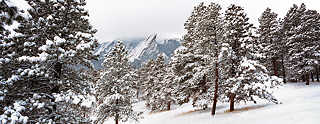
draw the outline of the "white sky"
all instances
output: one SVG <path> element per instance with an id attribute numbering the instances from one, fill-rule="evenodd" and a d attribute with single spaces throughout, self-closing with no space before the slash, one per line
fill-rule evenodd
<path id="1" fill-rule="evenodd" d="M 96 36 L 100 42 L 108 41 L 116 39 L 137 38 L 145 37 L 150 34 L 158 33 L 161 38 L 180 38 L 184 33 L 184 23 L 193 10 L 193 7 L 203 1 L 208 2 L 215 2 L 220 4 L 223 8 L 222 12 L 232 3 L 243 6 L 249 17 L 251 22 L 257 25 L 257 20 L 261 14 L 267 7 L 271 8 L 274 12 L 278 13 L 281 18 L 285 15 L 287 11 L 294 3 L 298 5 L 305 3 L 308 9 L 314 9 L 320 12 L 320 0 L 87 0 L 87 6 L 89 10 L 91 22 L 98 31 Z"/>

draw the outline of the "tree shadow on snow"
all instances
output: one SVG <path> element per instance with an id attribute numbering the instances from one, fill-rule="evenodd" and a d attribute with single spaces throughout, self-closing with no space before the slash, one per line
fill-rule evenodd
<path id="1" fill-rule="evenodd" d="M 243 107 L 235 108 L 235 110 L 231 112 L 230 111 L 228 107 L 229 106 L 217 106 L 217 107 L 216 111 L 223 109 L 226 109 L 227 107 L 228 110 L 217 112 L 216 113 L 216 115 L 229 114 L 234 113 L 238 113 L 254 110 L 260 109 L 270 105 L 271 104 L 265 104 L 261 105 L 256 105 Z M 181 113 L 176 116 L 177 117 L 183 116 L 196 114 L 207 113 L 209 114 L 211 112 L 211 108 L 209 109 L 204 110 L 202 109 L 197 109 L 186 112 Z"/>
<path id="2" fill-rule="evenodd" d="M 228 110 L 224 111 L 225 114 L 230 113 L 238 113 L 252 110 L 256 110 L 262 108 L 263 108 L 269 105 L 270 104 L 266 104 L 262 105 L 258 105 L 243 107 L 239 108 L 235 108 L 235 110 L 231 112 L 229 111 L 231 110 Z"/>
<path id="3" fill-rule="evenodd" d="M 206 108 L 208 109 L 197 109 L 185 112 L 178 114 L 177 117 L 188 115 L 197 114 L 206 113 L 210 113 L 212 109 L 210 108 Z M 217 106 L 216 108 L 216 112 L 218 110 L 220 110 L 226 107 L 227 106 L 222 105 L 221 106 Z"/>

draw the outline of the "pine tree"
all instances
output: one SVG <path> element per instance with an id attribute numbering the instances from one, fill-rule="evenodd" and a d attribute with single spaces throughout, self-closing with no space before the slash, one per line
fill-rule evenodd
<path id="1" fill-rule="evenodd" d="M 24 107 L 23 112 L 23 116 L 28 116 L 28 122 L 33 123 L 39 122 L 44 123 L 54 122 L 57 123 L 69 123 L 88 122 L 87 118 L 79 112 L 83 106 L 81 105 L 85 100 L 86 95 L 90 92 L 90 81 L 84 71 L 91 68 L 90 60 L 94 59 L 93 51 L 96 46 L 96 41 L 93 36 L 96 31 L 92 27 L 89 23 L 88 18 L 88 12 L 84 9 L 85 1 L 63 0 L 65 1 L 47 0 L 26 0 L 32 9 L 27 10 L 30 17 L 23 20 L 19 20 L 20 26 L 14 31 L 20 34 L 15 36 L 6 38 L 5 41 L 9 41 L 11 45 L 7 47 L 8 51 L 5 55 L 14 58 L 10 63 L 5 63 L 5 67 L 11 69 L 6 71 L 7 75 L 3 80 L 9 83 L 7 93 L 4 97 L 3 103 L 9 108 L 13 108 L 16 104 Z M 39 106 L 34 105 L 39 104 Z"/>
<path id="2" fill-rule="evenodd" d="M 116 124 L 118 124 L 120 120 L 124 122 L 129 119 L 138 120 L 140 113 L 133 111 L 133 104 L 136 102 L 135 99 L 136 90 L 134 88 L 134 81 L 132 72 L 133 72 L 128 61 L 127 52 L 123 43 L 120 40 L 106 56 L 103 65 L 104 68 L 100 78 L 96 87 L 98 102 L 97 118 L 96 123 L 103 123 L 106 119 L 110 118 L 114 119 Z"/>
<path id="3" fill-rule="evenodd" d="M 259 22 L 260 24 L 257 31 L 258 37 L 258 41 L 262 48 L 261 47 L 262 51 L 261 52 L 266 58 L 261 60 L 261 62 L 265 63 L 265 66 L 268 67 L 268 70 L 273 70 L 273 75 L 278 76 L 279 76 L 279 69 L 278 71 L 279 66 L 278 61 L 281 56 L 281 50 L 280 52 L 281 47 L 282 47 L 280 42 L 281 40 L 279 34 L 280 36 L 279 29 L 279 24 L 276 13 L 272 12 L 270 8 L 267 8 L 262 14 L 259 19 Z"/>
<path id="4" fill-rule="evenodd" d="M 177 87 L 174 82 L 175 77 L 174 73 L 170 64 L 167 64 L 165 72 L 164 77 L 161 83 L 162 87 L 161 92 L 161 97 L 162 95 L 161 100 L 164 102 L 162 102 L 165 107 L 166 110 L 171 110 L 171 106 L 177 103 L 175 102 L 177 101 L 175 96 L 174 96 L 173 92 L 175 88 L 176 87 Z"/>
<path id="5" fill-rule="evenodd" d="M 152 110 L 153 111 L 171 110 L 171 104 L 175 103 L 174 102 L 171 92 L 173 88 L 171 87 L 172 85 L 173 79 L 172 74 L 165 63 L 164 55 L 160 54 L 155 61 L 151 60 L 144 66 L 144 69 L 149 70 L 145 72 L 146 78 L 145 76 L 146 80 L 142 83 L 143 89 L 143 93 L 144 93 L 143 97 L 146 101 L 146 106 Z"/>
<path id="6" fill-rule="evenodd" d="M 231 4 L 225 13 L 225 23 L 227 32 L 226 33 L 226 43 L 230 45 L 232 51 L 231 56 L 231 65 L 228 77 L 226 81 L 226 95 L 229 99 L 230 105 L 230 111 L 234 111 L 234 103 L 242 101 L 255 101 L 253 95 L 265 99 L 267 99 L 273 102 L 277 102 L 275 98 L 271 94 L 271 92 L 267 90 L 276 86 L 282 82 L 277 77 L 269 76 L 268 72 L 264 66 L 260 64 L 256 59 L 259 57 L 256 51 L 257 47 L 251 32 L 253 29 L 253 25 L 248 22 L 249 19 L 246 15 L 242 7 Z"/>
<path id="7" fill-rule="evenodd" d="M 21 15 L 23 12 L 20 8 L 16 7 L 14 3 L 11 2 L 13 1 L 7 0 L 2 0 L 0 3 L 0 57 L 0 110 L 0 123 L 27 123 L 28 119 L 27 115 L 22 115 L 22 113 L 25 108 L 18 103 L 22 103 L 19 101 L 14 102 L 16 103 L 10 104 L 8 102 L 8 97 L 13 94 L 9 94 L 8 90 L 10 90 L 9 86 L 14 82 L 17 80 L 17 76 L 10 73 L 13 69 L 14 71 L 14 66 L 10 64 L 14 61 L 14 57 L 12 55 L 14 54 L 11 49 L 12 49 L 13 43 L 7 39 L 14 33 L 9 29 L 6 28 L 10 26 L 16 21 L 19 21 L 24 19 Z M 19 1 L 22 2 L 24 1 Z"/>
<path id="8" fill-rule="evenodd" d="M 218 80 L 213 81 L 218 78 L 218 74 L 214 72 L 218 72 L 218 63 L 219 45 L 223 37 L 223 27 L 221 21 L 220 12 L 221 8 L 218 4 L 212 3 L 205 5 L 202 3 L 195 7 L 191 15 L 185 24 L 185 29 L 187 30 L 187 34 L 183 37 L 185 41 L 182 44 L 183 48 L 177 51 L 173 57 L 170 65 L 172 65 L 172 69 L 176 76 L 175 79 L 175 83 L 177 87 L 175 91 L 173 91 L 177 99 L 179 104 L 187 103 L 191 98 L 193 101 L 193 105 L 205 109 L 208 107 L 208 104 L 214 101 L 216 104 L 216 101 L 218 94 L 214 95 L 214 92 L 217 91 L 218 85 Z"/>
<path id="9" fill-rule="evenodd" d="M 151 59 L 147 63 L 144 67 L 147 71 L 144 73 L 147 73 L 144 82 L 142 83 L 143 91 L 143 99 L 146 100 L 146 107 L 151 109 L 151 111 L 156 111 L 160 109 L 161 103 L 158 102 L 157 99 L 162 96 L 159 96 L 160 90 L 161 89 L 160 82 L 161 81 L 163 77 L 159 77 L 157 76 L 162 76 L 164 67 L 163 58 L 157 58 L 155 61 Z M 159 66 L 161 67 L 156 67 Z M 159 69 L 161 70 L 156 70 Z M 161 65 L 158 65 L 159 64 Z"/>
<path id="10" fill-rule="evenodd" d="M 142 99 L 147 101 L 146 104 L 147 107 L 152 109 L 152 108 L 149 104 L 148 99 L 152 97 L 153 93 L 152 88 L 155 87 L 156 83 L 155 82 L 155 78 L 156 78 L 154 74 L 153 69 L 155 65 L 155 61 L 152 59 L 151 59 L 148 61 L 139 69 L 139 81 L 141 85 L 141 89 Z"/>
<path id="11" fill-rule="evenodd" d="M 286 67 L 289 73 L 290 73 L 289 78 L 293 78 L 297 79 L 297 77 L 301 77 L 305 81 L 308 86 L 311 73 L 314 71 L 316 66 L 318 62 L 319 52 L 319 34 L 318 30 L 319 24 L 319 13 L 314 10 L 307 10 L 305 5 L 301 3 L 301 6 L 294 5 L 288 12 L 283 21 L 282 26 L 282 31 L 285 36 L 282 42 L 283 42 L 287 45 Z"/>
<path id="12" fill-rule="evenodd" d="M 281 20 L 280 25 L 280 32 L 283 36 L 281 38 L 281 44 L 282 48 L 280 49 L 281 51 L 282 58 L 282 62 L 283 76 L 284 82 L 287 82 L 287 78 L 288 79 L 292 80 L 293 78 L 288 74 L 287 61 L 288 51 L 289 47 L 287 45 L 287 40 L 286 40 L 289 36 L 293 35 L 293 31 L 290 31 L 292 27 L 296 26 L 294 25 L 299 25 L 297 21 L 298 20 L 297 17 L 298 17 L 296 14 L 299 7 L 295 4 L 293 4 L 293 5 L 288 11 L 284 18 Z"/>

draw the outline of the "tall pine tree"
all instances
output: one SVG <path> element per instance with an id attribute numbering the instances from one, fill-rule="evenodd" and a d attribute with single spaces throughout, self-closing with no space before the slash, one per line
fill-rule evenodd
<path id="1" fill-rule="evenodd" d="M 199 107 L 206 109 L 211 102 L 215 108 L 218 96 L 218 94 L 213 92 L 218 92 L 218 62 L 219 46 L 222 42 L 221 41 L 223 38 L 223 28 L 222 21 L 220 16 L 220 12 L 221 8 L 218 4 L 212 3 L 206 5 L 203 3 L 195 7 L 191 15 L 185 24 L 185 29 L 187 30 L 187 34 L 183 37 L 185 41 L 182 44 L 183 48 L 177 50 L 171 61 L 172 69 L 175 74 L 175 81 L 177 88 L 175 88 L 175 96 L 180 104 L 187 102 L 192 99 L 194 106 Z"/>
<path id="2" fill-rule="evenodd" d="M 259 19 L 259 24 L 260 24 L 257 30 L 258 38 L 258 42 L 261 46 L 261 54 L 266 57 L 260 62 L 263 62 L 268 69 L 273 71 L 273 75 L 278 76 L 279 76 L 279 72 L 278 68 L 280 67 L 279 64 L 279 60 L 281 53 L 280 48 L 281 50 L 281 42 L 279 30 L 279 24 L 276 13 L 272 12 L 270 8 L 267 8 L 262 14 Z"/>
<path id="3" fill-rule="evenodd" d="M 227 40 L 225 42 L 230 45 L 231 49 L 231 58 L 230 63 L 231 65 L 228 77 L 226 81 L 226 89 L 225 93 L 229 100 L 230 104 L 230 111 L 234 111 L 234 103 L 242 101 L 255 101 L 254 96 L 269 100 L 277 103 L 277 100 L 273 97 L 271 93 L 268 89 L 277 86 L 282 82 L 279 78 L 268 75 L 268 70 L 256 60 L 261 56 L 255 51 L 259 51 L 254 37 L 252 34 L 253 29 L 253 25 L 248 22 L 249 20 L 242 7 L 233 4 L 228 7 L 225 13 L 226 36 Z"/>
<path id="4" fill-rule="evenodd" d="M 305 81 L 308 86 L 309 84 L 310 76 L 316 69 L 318 63 L 319 53 L 320 46 L 319 48 L 319 13 L 314 10 L 308 10 L 305 5 L 306 4 L 301 4 L 301 6 L 294 5 L 288 12 L 285 17 L 282 23 L 282 28 L 281 30 L 285 37 L 282 42 L 286 44 L 287 48 L 286 63 L 286 67 L 289 73 L 289 78 L 294 79 L 301 79 Z"/>

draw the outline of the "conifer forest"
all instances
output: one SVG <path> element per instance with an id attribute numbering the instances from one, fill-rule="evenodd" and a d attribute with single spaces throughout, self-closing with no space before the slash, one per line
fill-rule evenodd
<path id="1" fill-rule="evenodd" d="M 284 16 L 280 16 L 270 8 L 265 8 L 258 18 L 256 26 L 250 21 L 245 7 L 237 4 L 232 4 L 225 7 L 218 3 L 212 2 L 202 2 L 195 5 L 192 11 L 183 23 L 185 33 L 177 40 L 166 40 L 162 43 L 157 43 L 157 35 L 151 36 L 131 48 L 127 41 L 117 40 L 107 42 L 111 49 L 107 50 L 103 43 L 95 34 L 99 31 L 89 20 L 89 12 L 86 5 L 89 0 L 0 0 L 0 124 L 161 124 L 231 124 L 235 123 L 246 124 L 268 124 L 272 123 L 291 124 L 320 124 L 320 72 L 320 15 L 319 11 L 308 8 L 307 4 L 293 4 L 286 12 Z M 167 49 L 171 48 L 170 42 L 176 41 L 178 45 L 170 53 Z M 107 52 L 99 54 L 99 50 Z"/>

